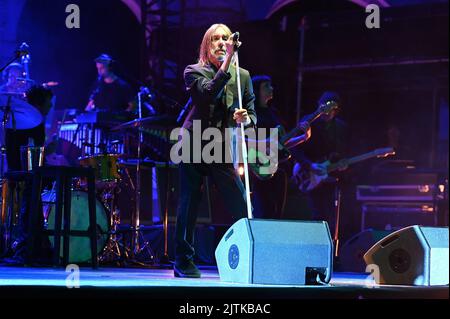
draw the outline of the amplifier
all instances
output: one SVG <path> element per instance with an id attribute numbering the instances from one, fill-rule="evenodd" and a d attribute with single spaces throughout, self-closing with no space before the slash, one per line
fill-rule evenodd
<path id="1" fill-rule="evenodd" d="M 406 202 L 368 202 L 362 203 L 361 207 L 362 211 L 361 216 L 361 232 L 370 228 L 378 230 L 394 230 L 416 224 L 426 226 L 437 226 L 437 214 L 432 202 Z"/>
<path id="2" fill-rule="evenodd" d="M 435 184 L 425 184 L 421 185 L 413 184 L 410 185 L 358 185 L 356 191 L 356 198 L 358 201 L 367 202 L 371 201 L 396 202 L 433 202 L 435 191 Z"/>

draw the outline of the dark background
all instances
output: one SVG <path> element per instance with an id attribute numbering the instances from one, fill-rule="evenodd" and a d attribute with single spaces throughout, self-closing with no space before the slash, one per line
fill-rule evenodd
<path id="1" fill-rule="evenodd" d="M 96 75 L 93 59 L 104 51 L 116 58 L 116 71 L 137 88 L 141 80 L 181 104 L 187 99 L 182 82 L 182 71 L 185 65 L 195 63 L 202 34 L 209 25 L 193 26 L 156 30 L 152 47 L 165 52 L 167 60 L 174 61 L 178 66 L 175 87 L 169 86 L 161 79 L 141 76 L 141 31 L 138 21 L 125 4 L 119 1 L 77 1 L 81 11 L 81 29 L 68 29 L 64 27 L 66 15 L 60 14 L 71 1 L 27 1 L 19 22 L 18 39 L 30 45 L 32 54 L 31 75 L 37 82 L 56 81 L 61 84 L 54 90 L 57 96 L 57 108 L 84 108 Z M 302 112 L 309 113 L 315 109 L 317 100 L 323 90 L 337 90 L 343 99 L 343 116 L 352 127 L 355 153 L 387 145 L 386 129 L 394 124 L 399 130 L 403 147 L 398 155 L 415 161 L 422 166 L 445 166 L 446 159 L 438 159 L 439 131 L 439 109 L 448 105 L 448 63 L 414 64 L 327 70 L 305 72 L 303 81 Z M 367 29 L 364 24 L 366 13 L 343 5 L 333 7 L 315 4 L 314 11 L 307 15 L 304 60 L 305 65 L 334 65 L 426 59 L 448 56 L 448 4 L 382 9 L 381 29 Z M 252 75 L 267 74 L 272 75 L 275 88 L 275 103 L 291 126 L 294 126 L 299 44 L 299 25 L 304 14 L 295 10 L 310 10 L 293 6 L 287 13 L 281 12 L 267 20 L 230 23 L 231 29 L 240 31 L 243 44 L 240 55 L 241 66 L 249 70 Z"/>
<path id="2" fill-rule="evenodd" d="M 295 125 L 297 77 L 299 46 L 299 27 L 304 16 L 306 20 L 302 98 L 302 114 L 311 113 L 316 107 L 316 101 L 324 90 L 336 90 L 342 97 L 342 116 L 349 124 L 352 134 L 350 156 L 388 146 L 387 129 L 393 126 L 399 130 L 401 147 L 397 151 L 396 159 L 412 160 L 416 167 L 442 169 L 448 172 L 448 2 L 381 9 L 381 29 L 368 29 L 365 25 L 366 14 L 364 9 L 346 1 L 308 1 L 290 6 L 267 19 L 248 19 L 246 15 L 228 12 L 205 15 L 203 20 L 189 15 L 186 24 L 155 29 L 147 54 L 157 55 L 177 66 L 170 84 L 161 75 L 161 64 L 150 68 L 142 63 L 142 30 L 137 19 L 125 4 L 117 0 L 75 1 L 27 0 L 18 24 L 17 42 L 28 42 L 32 56 L 31 77 L 38 82 L 56 81 L 61 84 L 55 88 L 58 109 L 72 108 L 83 109 L 97 75 L 93 59 L 103 52 L 111 54 L 116 60 L 116 71 L 136 88 L 145 83 L 160 95 L 179 104 L 160 102 L 159 111 L 176 114 L 187 99 L 182 80 L 182 73 L 185 66 L 196 62 L 202 36 L 211 23 L 224 22 L 241 34 L 240 64 L 252 74 L 267 74 L 272 76 L 275 89 L 274 103 L 291 127 Z M 347 192 L 345 217 L 348 227 L 345 236 L 349 236 L 359 229 L 359 208 L 354 201 L 355 192 L 354 187 Z M 370 182 L 378 174 L 372 170 L 380 160 L 371 160 L 353 167 L 350 185 Z M 65 29 L 65 7 L 72 2 L 78 4 L 81 11 L 81 29 Z M 313 71 L 307 67 L 333 65 L 327 70 Z M 419 63 L 420 61 L 447 58 L 441 63 Z M 341 66 L 365 64 L 365 66 L 346 68 Z M 370 63 L 385 63 L 393 65 L 375 66 Z"/>
<path id="3" fill-rule="evenodd" d="M 57 108 L 61 109 L 68 108 L 84 109 L 92 87 L 96 81 L 97 75 L 94 59 L 102 53 L 109 53 L 117 62 L 116 67 L 119 73 L 130 81 L 136 81 L 139 73 L 140 26 L 135 17 L 125 4 L 120 1 L 96 0 L 64 1 L 34 0 L 27 1 L 19 21 L 18 30 L 18 38 L 22 42 L 26 42 L 30 47 L 32 60 L 30 68 L 31 77 L 38 82 L 56 81 L 61 84 L 54 90 L 57 97 Z M 74 3 L 80 7 L 80 29 L 69 29 L 65 27 L 65 21 L 69 13 L 65 13 L 66 5 Z"/>

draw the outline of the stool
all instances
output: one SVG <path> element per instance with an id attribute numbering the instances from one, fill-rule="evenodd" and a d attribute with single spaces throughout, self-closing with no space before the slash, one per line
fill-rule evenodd
<path id="1" fill-rule="evenodd" d="M 55 219 L 55 227 L 54 231 L 47 230 L 46 233 L 54 236 L 54 243 L 53 262 L 55 266 L 61 266 L 60 259 L 61 236 L 63 236 L 63 256 L 62 261 L 65 266 L 69 263 L 69 250 L 70 236 L 90 237 L 91 259 L 92 268 L 98 268 L 97 251 L 97 227 L 95 201 L 95 177 L 93 168 L 56 166 L 49 166 L 47 167 L 38 167 L 33 170 L 33 187 L 31 205 L 30 232 L 28 247 L 28 251 L 30 259 L 35 250 L 34 239 L 38 226 L 38 214 L 43 213 L 39 210 L 41 199 L 42 178 L 54 178 L 56 182 L 55 189 L 56 196 Z M 87 231 L 75 231 L 70 229 L 71 207 L 71 182 L 72 178 L 86 178 L 88 187 L 89 227 Z"/>
<path id="2" fill-rule="evenodd" d="M 13 228 L 18 226 L 19 222 L 19 217 L 22 203 L 22 197 L 17 192 L 17 190 L 22 188 L 22 192 L 31 190 L 26 188 L 26 186 L 20 186 L 20 183 L 25 183 L 31 185 L 33 178 L 32 172 L 22 171 L 10 171 L 4 173 L 4 179 L 2 180 L 1 211 L 0 225 L 2 229 L 2 244 L 1 242 L 2 249 L 0 253 L 4 253 L 11 249 L 11 246 L 14 240 L 13 232 Z"/>

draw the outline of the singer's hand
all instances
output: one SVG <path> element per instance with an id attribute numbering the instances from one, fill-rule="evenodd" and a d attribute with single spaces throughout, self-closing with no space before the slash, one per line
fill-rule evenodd
<path id="1" fill-rule="evenodd" d="M 234 38 L 234 34 L 231 34 L 226 41 L 220 41 L 219 46 L 223 49 L 221 50 L 225 49 L 225 56 L 223 60 L 221 62 L 220 69 L 225 72 L 227 73 L 229 71 L 229 67 L 231 63 L 231 61 L 236 49 L 242 44 L 239 40 L 235 41 Z"/>
<path id="2" fill-rule="evenodd" d="M 243 124 L 247 125 L 250 124 L 251 121 L 246 109 L 236 109 L 233 115 L 233 119 L 239 124 L 243 123 Z"/>
<path id="3" fill-rule="evenodd" d="M 233 40 L 235 35 L 234 33 L 233 33 L 225 44 L 226 48 L 226 54 L 231 56 L 232 55 L 233 55 L 242 44 L 243 43 L 239 41 L 239 39 L 236 41 Z"/>

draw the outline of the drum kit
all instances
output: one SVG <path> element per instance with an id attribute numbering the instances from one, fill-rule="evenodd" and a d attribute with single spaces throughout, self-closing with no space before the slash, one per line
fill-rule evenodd
<path id="1" fill-rule="evenodd" d="M 140 223 L 140 212 L 141 190 L 140 171 L 144 156 L 149 157 L 144 150 L 151 149 L 158 154 L 158 161 L 165 157 L 167 147 L 162 150 L 154 143 L 145 139 L 143 135 L 160 129 L 165 132 L 157 137 L 165 137 L 167 132 L 175 125 L 175 120 L 165 116 L 142 117 L 142 109 L 138 92 L 138 119 L 124 121 L 124 117 L 116 116 L 110 112 L 91 112 L 79 114 L 75 119 L 72 132 L 61 130 L 68 123 L 63 119 L 60 123 L 57 137 L 52 142 L 52 147 L 47 147 L 28 145 L 21 147 L 22 171 L 31 171 L 35 168 L 44 165 L 72 166 L 76 165 L 93 168 L 95 172 L 97 196 L 96 207 L 98 234 L 98 258 L 100 262 L 107 263 L 151 265 L 156 263 L 156 255 L 143 238 Z M 10 198 L 5 191 L 8 180 L 4 178 L 6 150 L 5 135 L 7 129 L 20 130 L 35 128 L 43 123 L 44 118 L 38 109 L 27 102 L 25 94 L 21 93 L 0 93 L 1 153 L 2 207 L 0 225 L 3 229 L 3 244 L 8 245 L 5 239 L 11 240 L 14 226 L 14 219 L 17 223 L 19 199 L 16 199 L 17 203 L 10 203 Z M 71 200 L 71 230 L 87 230 L 89 221 L 88 210 L 87 181 L 79 178 L 73 180 Z M 120 212 L 117 203 L 117 198 L 125 179 L 135 190 L 135 207 L 133 211 L 130 241 L 126 243 L 119 229 L 121 225 Z M 71 237 L 69 259 L 73 263 L 82 263 L 90 260 L 89 238 Z M 56 197 L 53 184 L 52 188 L 45 190 L 42 194 L 44 228 L 51 230 L 54 226 L 54 210 Z M 131 162 L 136 162 L 136 181 L 132 180 L 124 162 Z M 137 143 L 130 143 L 130 136 L 136 136 L 136 132 L 138 136 Z M 167 224 L 165 224 L 165 249 L 167 246 Z M 163 258 L 168 256 L 166 248 Z M 66 139 L 69 132 L 71 139 Z M 52 148 L 52 153 L 47 152 Z"/>
<path id="2" fill-rule="evenodd" d="M 141 150 L 149 144 L 142 136 L 146 131 L 167 130 L 174 126 L 174 120 L 165 116 L 154 116 L 120 123 L 109 128 L 102 125 L 101 133 L 102 137 L 95 142 L 95 138 L 82 141 L 81 145 L 96 150 L 103 150 L 103 152 L 73 152 L 82 155 L 77 158 L 77 165 L 94 168 L 97 191 L 96 210 L 98 233 L 98 259 L 102 263 L 153 265 L 158 261 L 148 242 L 143 239 L 140 223 L 139 210 L 141 198 L 140 175 L 143 153 L 148 157 L 148 153 Z M 41 123 L 43 119 L 38 110 L 26 102 L 12 95 L 0 95 L 0 116 L 4 119 L 2 123 L 3 132 L 7 129 L 13 129 L 20 130 L 32 128 Z M 25 159 L 22 164 L 22 171 L 31 171 L 36 167 L 46 164 L 59 165 L 69 165 L 73 161 L 64 154 L 64 148 L 60 148 L 60 155 L 56 146 L 54 153 L 45 154 L 47 148 L 28 145 L 21 148 L 21 157 Z M 87 181 L 79 178 L 73 180 L 73 187 L 71 201 L 71 230 L 87 230 L 89 221 L 88 210 Z M 119 228 L 121 227 L 120 210 L 117 204 L 117 198 L 125 179 L 135 190 L 136 198 L 132 199 L 136 203 L 133 211 L 131 231 L 131 240 L 126 243 Z M 71 237 L 69 261 L 75 263 L 87 262 L 90 258 L 89 239 L 80 237 Z M 51 230 L 54 226 L 54 217 L 52 213 L 55 207 L 56 196 L 54 189 L 48 189 L 42 193 L 44 228 Z M 122 142 L 116 140 L 118 133 L 126 137 L 129 131 L 139 133 L 136 155 L 114 152 Z M 125 162 L 136 164 L 136 180 L 132 181 Z M 58 138 L 55 144 L 62 145 L 68 144 L 65 148 L 79 149 L 73 142 Z M 9 219 L 11 223 L 4 223 L 11 229 L 12 212 L 5 212 L 1 209 L 5 220 Z M 165 240 L 167 241 L 167 224 L 164 224 L 165 230 Z M 2 151 L 7 150 L 2 141 Z M 160 155 L 167 150 L 160 149 Z M 10 208 L 15 205 L 1 205 Z M 167 250 L 162 258 L 167 258 Z M 156 144 L 150 142 L 152 149 Z M 59 162 L 54 158 L 62 158 Z M 112 137 L 108 137 L 110 132 Z"/>

